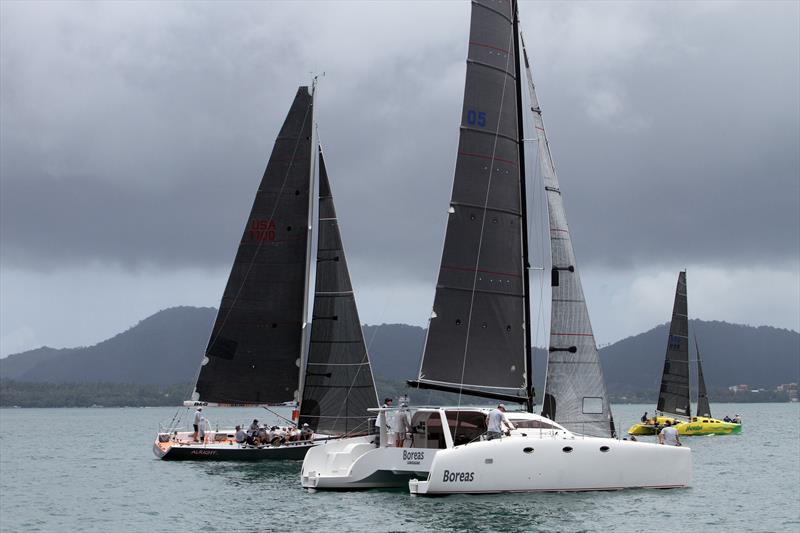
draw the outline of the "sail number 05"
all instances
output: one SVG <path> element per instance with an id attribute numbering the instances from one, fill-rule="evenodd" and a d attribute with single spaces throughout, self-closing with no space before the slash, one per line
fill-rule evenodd
<path id="1" fill-rule="evenodd" d="M 480 127 L 485 127 L 486 123 L 486 113 L 477 111 L 473 109 L 469 109 L 467 112 L 467 123 L 470 125 L 476 125 Z"/>

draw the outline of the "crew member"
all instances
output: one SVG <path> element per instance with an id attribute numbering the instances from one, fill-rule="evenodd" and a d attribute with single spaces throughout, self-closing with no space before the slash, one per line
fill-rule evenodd
<path id="1" fill-rule="evenodd" d="M 408 406 L 406 403 L 402 403 L 399 410 L 395 414 L 393 423 L 391 426 L 394 432 L 395 440 L 395 446 L 403 448 L 407 434 L 411 427 L 408 410 Z"/>
<path id="2" fill-rule="evenodd" d="M 248 429 L 248 434 L 253 437 L 255 437 L 258 433 L 259 428 L 259 424 L 257 419 L 254 419 Z"/>
<path id="3" fill-rule="evenodd" d="M 301 439 L 305 441 L 306 440 L 311 440 L 313 437 L 313 431 L 310 427 L 308 423 L 304 423 L 300 431 Z"/>
<path id="4" fill-rule="evenodd" d="M 666 420 L 664 428 L 660 432 L 658 436 L 659 444 L 665 445 L 676 446 L 681 446 L 677 429 L 672 425 L 672 420 Z"/>
<path id="5" fill-rule="evenodd" d="M 194 441 L 198 441 L 199 428 L 202 417 L 202 407 L 198 407 L 194 415 L 193 424 L 194 431 L 192 439 Z"/>
<path id="6" fill-rule="evenodd" d="M 506 434 L 510 434 L 511 430 L 516 429 L 508 419 L 505 414 L 506 410 L 504 404 L 499 404 L 497 408 L 491 411 L 488 416 L 487 440 L 490 440 L 502 437 L 504 424 L 508 429 Z"/>
<path id="7" fill-rule="evenodd" d="M 376 421 L 376 427 L 378 431 L 380 441 L 382 442 L 384 446 L 389 446 L 390 442 L 387 437 L 384 441 L 383 431 L 385 426 L 387 436 L 390 431 L 390 426 L 387 421 L 386 411 L 379 411 Z M 383 409 L 388 409 L 392 407 L 392 398 L 386 397 L 382 406 Z"/>
<path id="8" fill-rule="evenodd" d="M 648 417 L 648 413 L 646 412 L 645 411 L 641 418 L 641 423 L 643 424 L 647 423 Z"/>
<path id="9" fill-rule="evenodd" d="M 240 425 L 235 426 L 236 431 L 235 438 L 236 442 L 240 444 L 246 444 L 249 438 L 246 432 L 242 429 Z"/>

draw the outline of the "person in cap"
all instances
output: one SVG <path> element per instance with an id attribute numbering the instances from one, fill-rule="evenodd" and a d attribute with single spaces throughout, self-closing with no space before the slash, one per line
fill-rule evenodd
<path id="1" fill-rule="evenodd" d="M 510 431 L 515 429 L 514 425 L 509 421 L 505 414 L 506 410 L 504 404 L 499 404 L 497 408 L 489 412 L 487 416 L 487 440 L 490 440 L 502 437 L 504 432 L 503 425 L 507 428 L 506 434 L 510 434 Z"/>
<path id="2" fill-rule="evenodd" d="M 193 426 L 194 432 L 192 438 L 193 441 L 198 441 L 199 429 L 203 416 L 202 413 L 202 407 L 198 407 L 195 412 L 193 422 Z"/>
<path id="3" fill-rule="evenodd" d="M 313 431 L 310 427 L 308 423 L 303 423 L 300 432 L 302 441 L 303 440 L 311 440 L 313 437 Z"/>
<path id="4" fill-rule="evenodd" d="M 671 420 L 666 420 L 665 424 L 663 428 L 659 433 L 658 438 L 659 444 L 665 445 L 676 446 L 681 446 L 679 438 L 677 429 L 673 425 Z"/>
<path id="5" fill-rule="evenodd" d="M 254 437 L 258 434 L 259 426 L 258 420 L 254 419 L 247 431 L 249 435 Z"/>

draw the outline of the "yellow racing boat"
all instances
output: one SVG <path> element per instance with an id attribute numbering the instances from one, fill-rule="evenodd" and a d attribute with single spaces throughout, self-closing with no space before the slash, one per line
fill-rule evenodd
<path id="1" fill-rule="evenodd" d="M 740 433 L 742 429 L 741 422 L 727 422 L 712 418 L 707 392 L 703 375 L 699 350 L 695 335 L 695 346 L 697 357 L 698 399 L 696 416 L 691 416 L 689 385 L 689 331 L 686 288 L 686 271 L 679 273 L 670 328 L 664 368 L 655 417 L 645 418 L 643 422 L 636 423 L 627 430 L 629 435 L 657 435 L 668 420 L 682 436 L 721 435 Z"/>

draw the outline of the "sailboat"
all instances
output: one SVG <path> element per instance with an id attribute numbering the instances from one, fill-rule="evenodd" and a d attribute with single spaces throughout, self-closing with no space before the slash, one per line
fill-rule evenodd
<path id="1" fill-rule="evenodd" d="M 681 436 L 741 433 L 741 425 L 712 418 L 696 336 L 695 341 L 697 356 L 698 390 L 698 409 L 696 417 L 691 415 L 689 366 L 689 332 L 686 271 L 680 271 L 677 283 L 660 391 L 655 416 L 629 427 L 628 433 L 632 435 L 656 435 L 668 420 L 675 427 Z"/>
<path id="2" fill-rule="evenodd" d="M 217 460 L 302 459 L 309 448 L 330 437 L 368 433 L 369 409 L 378 405 L 373 378 L 352 289 L 323 154 L 317 143 L 314 125 L 314 103 L 315 85 L 300 87 L 277 138 L 243 233 L 190 401 L 184 402 L 185 407 L 299 405 L 288 422 L 295 427 L 305 424 L 315 432 L 304 440 L 287 440 L 277 445 L 248 445 L 235 442 L 235 429 L 207 431 L 202 442 L 195 442 L 193 433 L 172 427 L 160 431 L 152 449 L 158 458 L 169 460 L 192 459 Z M 315 270 L 312 266 L 312 256 L 316 160 L 319 164 L 318 214 Z M 311 273 L 316 272 L 310 333 L 307 327 L 307 304 Z"/>
<path id="3" fill-rule="evenodd" d="M 573 433 L 561 423 L 535 413 L 532 380 L 526 196 L 520 52 L 517 7 L 515 0 L 474 0 L 471 4 L 471 22 L 459 146 L 443 252 L 423 356 L 417 378 L 408 382 L 413 387 L 449 392 L 521 405 L 523 409 L 506 413 L 514 428 L 501 438 L 486 438 L 488 409 L 460 406 L 377 410 L 385 421 L 377 436 L 350 438 L 328 442 L 309 451 L 303 462 L 301 484 L 309 490 L 407 486 L 412 495 L 544 491 L 612 490 L 631 487 L 687 487 L 691 478 L 691 450 Z M 568 423 L 583 422 L 588 430 L 610 431 L 610 411 L 590 405 L 592 418 L 575 418 L 567 406 L 582 386 L 594 398 L 605 394 L 585 383 L 576 385 L 554 376 L 550 389 Z M 579 305 L 559 307 L 556 325 L 571 328 L 553 333 L 554 347 L 569 355 L 591 360 L 592 352 L 587 342 L 574 342 L 566 333 L 587 333 L 588 321 Z M 553 246 L 553 263 L 559 273 L 565 268 L 563 292 L 554 291 L 559 299 L 577 295 L 580 287 L 571 257 L 564 256 L 572 247 Z M 551 225 L 564 230 L 563 207 L 551 198 Z M 544 185 L 558 193 L 554 172 Z M 547 146 L 544 134 L 539 146 Z M 534 115 L 539 110 L 534 96 Z"/>

